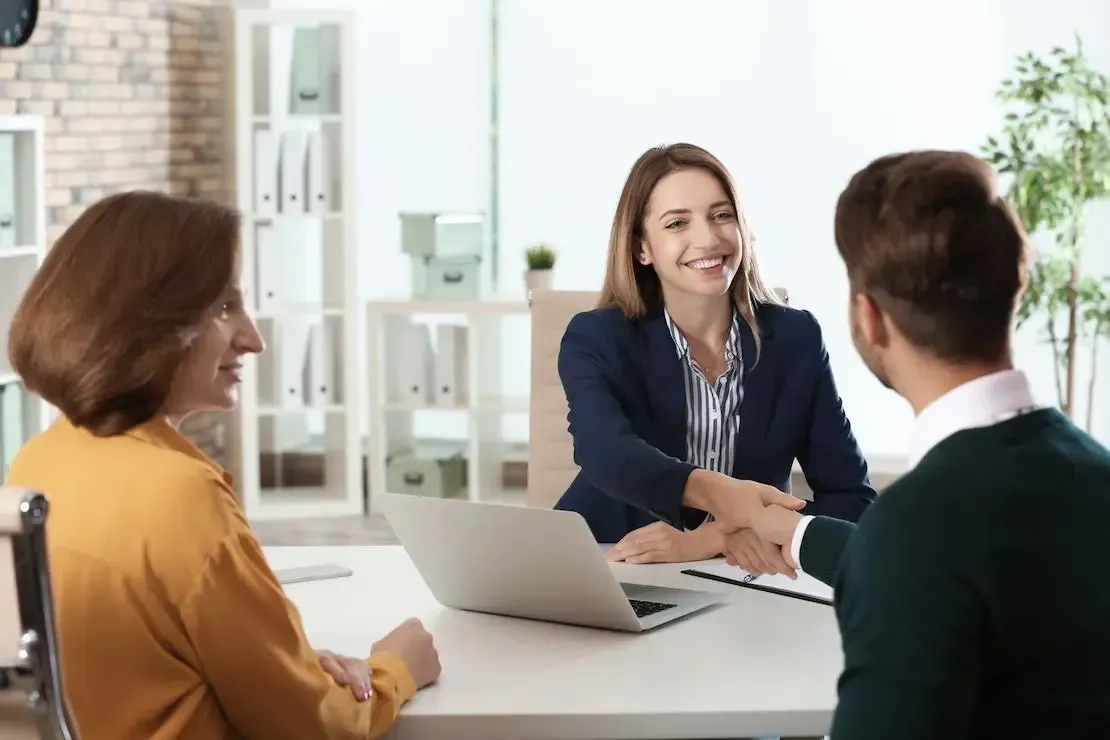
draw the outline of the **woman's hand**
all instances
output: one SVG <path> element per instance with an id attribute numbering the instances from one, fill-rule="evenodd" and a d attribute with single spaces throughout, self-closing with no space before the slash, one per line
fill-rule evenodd
<path id="1" fill-rule="evenodd" d="M 713 522 L 708 522 L 692 531 L 679 530 L 662 521 L 658 521 L 629 533 L 608 551 L 607 557 L 612 563 L 621 561 L 631 564 L 674 562 L 684 562 L 712 558 L 724 552 L 723 537 Z"/>
<path id="2" fill-rule="evenodd" d="M 358 700 L 365 701 L 372 697 L 371 678 L 371 670 L 367 661 L 340 655 L 327 650 L 318 650 L 316 652 L 322 668 L 340 684 L 349 688 Z"/>
<path id="3" fill-rule="evenodd" d="M 796 568 L 787 554 L 789 546 L 781 546 L 763 539 L 752 529 L 743 529 L 725 537 L 726 560 L 733 565 L 737 565 L 753 575 L 772 574 L 781 574 L 793 579 L 797 578 Z"/>
<path id="4" fill-rule="evenodd" d="M 722 533 L 729 534 L 751 526 L 765 508 L 775 506 L 794 511 L 801 509 L 806 505 L 805 501 L 782 492 L 772 486 L 749 480 L 736 479 L 721 473 L 700 469 L 692 471 L 688 479 L 684 499 L 685 505 L 712 513 L 715 522 Z"/>

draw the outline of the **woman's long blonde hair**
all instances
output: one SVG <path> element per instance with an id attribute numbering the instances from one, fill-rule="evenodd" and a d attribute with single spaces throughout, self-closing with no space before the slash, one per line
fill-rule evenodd
<path id="1" fill-rule="evenodd" d="M 742 253 L 742 259 L 732 286 L 732 296 L 741 316 L 752 332 L 755 341 L 757 360 L 761 345 L 761 333 L 755 317 L 755 305 L 760 303 L 781 304 L 781 299 L 764 281 L 760 274 L 752 236 L 731 177 L 724 165 L 706 150 L 686 142 L 652 148 L 643 153 L 633 166 L 625 182 L 612 224 L 606 273 L 597 307 L 619 307 L 628 318 L 637 318 L 663 309 L 662 286 L 652 266 L 642 264 L 637 258 L 639 246 L 644 237 L 643 226 L 647 204 L 656 185 L 667 174 L 690 168 L 700 168 L 716 178 L 725 192 L 736 215 Z"/>

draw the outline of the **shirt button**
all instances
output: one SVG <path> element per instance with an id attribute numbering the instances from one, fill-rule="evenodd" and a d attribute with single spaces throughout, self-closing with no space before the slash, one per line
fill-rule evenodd
<path id="1" fill-rule="evenodd" d="M 708 453 L 708 457 L 711 461 L 717 457 L 717 453 L 714 451 L 709 451 Z"/>

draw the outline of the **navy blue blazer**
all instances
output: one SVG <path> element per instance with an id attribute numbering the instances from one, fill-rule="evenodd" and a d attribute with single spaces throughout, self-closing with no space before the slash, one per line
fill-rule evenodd
<path id="1" fill-rule="evenodd" d="M 686 481 L 694 466 L 685 462 L 687 415 L 682 364 L 662 312 L 640 319 L 628 319 L 615 307 L 582 312 L 570 321 L 561 343 L 557 366 L 569 405 L 569 427 L 580 472 L 555 507 L 581 513 L 599 543 L 614 543 L 633 530 L 660 519 L 678 527 L 695 527 L 705 516 L 681 505 Z M 753 333 L 742 321 L 743 394 L 732 476 L 760 482 L 788 492 L 792 463 L 797 458 L 815 497 L 803 511 L 856 522 L 876 495 L 868 479 L 867 465 L 853 434 L 836 388 L 820 327 L 810 312 L 767 303 L 756 306 L 756 317 L 764 338 L 757 363 Z"/>

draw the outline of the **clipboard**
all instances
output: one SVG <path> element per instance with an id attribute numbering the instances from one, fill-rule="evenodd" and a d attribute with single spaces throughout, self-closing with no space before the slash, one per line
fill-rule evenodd
<path id="1" fill-rule="evenodd" d="M 833 606 L 833 595 L 832 588 L 808 575 L 799 573 L 797 582 L 783 576 L 751 576 L 738 566 L 731 566 L 726 563 L 713 563 L 701 567 L 681 570 L 682 574 L 788 597 L 828 606 Z"/>

